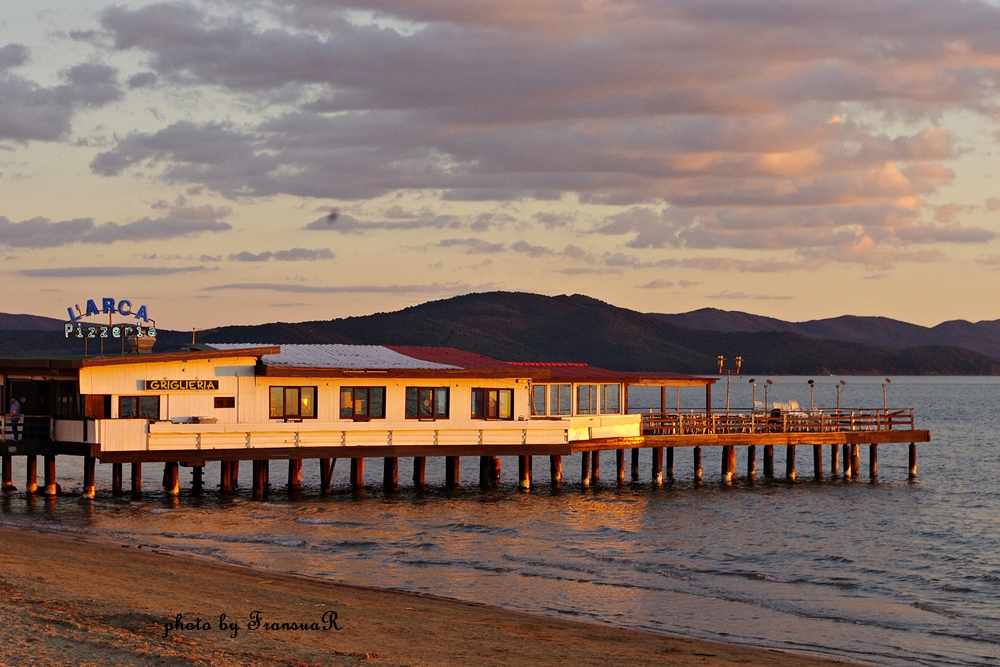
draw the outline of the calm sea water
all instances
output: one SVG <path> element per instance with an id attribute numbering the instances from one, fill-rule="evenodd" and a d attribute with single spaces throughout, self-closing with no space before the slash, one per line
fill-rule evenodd
<path id="1" fill-rule="evenodd" d="M 423 592 L 533 612 L 688 636 L 787 649 L 886 665 L 1000 665 L 1000 446 L 1000 378 L 894 378 L 888 390 L 889 405 L 916 408 L 919 428 L 931 429 L 933 442 L 919 447 L 919 480 L 908 483 L 906 445 L 882 445 L 879 452 L 879 481 L 868 481 L 867 447 L 863 447 L 861 480 L 812 482 L 812 455 L 808 448 L 798 454 L 799 483 L 745 481 L 746 449 L 739 448 L 739 483 L 721 486 L 719 451 L 705 449 L 705 483 L 693 485 L 690 451 L 677 449 L 676 480 L 661 487 L 649 485 L 649 452 L 642 452 L 642 482 L 616 487 L 613 453 L 602 456 L 602 483 L 593 490 L 579 488 L 580 459 L 564 459 L 564 488 L 555 492 L 548 487 L 548 458 L 535 458 L 536 488 L 529 494 L 516 491 L 517 460 L 503 459 L 504 489 L 478 490 L 478 459 L 462 459 L 462 490 L 444 491 L 443 460 L 428 460 L 428 483 L 440 485 L 421 493 L 408 488 L 390 498 L 380 491 L 381 461 L 369 461 L 366 492 L 349 492 L 346 460 L 337 465 L 334 496 L 318 497 L 318 464 L 306 461 L 304 493 L 291 499 L 281 488 L 285 469 L 281 462 L 271 463 L 272 494 L 264 502 L 250 500 L 248 493 L 224 500 L 213 492 L 170 499 L 157 490 L 161 465 L 144 467 L 147 494 L 141 502 L 110 497 L 110 466 L 99 466 L 97 500 L 66 495 L 53 502 L 13 494 L 0 504 L 0 522 L 199 553 L 227 561 L 357 584 Z M 843 406 L 881 407 L 881 378 L 846 378 Z M 809 402 L 807 378 L 773 378 L 769 400 Z M 60 456 L 59 482 L 67 492 L 80 489 L 80 462 Z M 835 405 L 834 377 L 817 379 L 816 407 Z M 749 378 L 732 380 L 733 407 L 751 405 Z M 659 406 L 658 390 L 632 396 L 633 407 Z M 704 393 L 684 389 L 681 405 L 704 408 Z M 725 380 L 714 391 L 717 410 L 725 406 Z M 206 470 L 206 489 L 217 484 L 217 464 Z M 776 470 L 784 471 L 784 447 L 775 448 Z M 400 480 L 407 485 L 410 460 L 401 461 Z M 23 482 L 23 462 L 15 463 L 15 484 Z M 243 465 L 241 481 L 249 483 L 249 464 Z"/>

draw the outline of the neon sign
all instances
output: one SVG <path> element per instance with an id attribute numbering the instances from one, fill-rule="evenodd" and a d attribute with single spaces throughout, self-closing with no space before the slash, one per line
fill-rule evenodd
<path id="1" fill-rule="evenodd" d="M 86 303 L 85 310 L 80 308 L 79 304 L 68 307 L 69 322 L 74 323 L 83 318 L 102 314 L 113 315 L 132 316 L 136 319 L 148 323 L 149 319 L 147 307 L 141 304 L 138 309 L 134 311 L 132 301 L 125 299 L 118 300 L 106 297 L 101 299 L 101 308 L 99 309 L 95 299 L 89 299 Z"/>
<path id="2" fill-rule="evenodd" d="M 74 337 L 80 339 L 103 339 L 112 338 L 116 339 L 127 338 L 156 338 L 156 331 L 154 326 L 143 327 L 141 324 L 133 325 L 85 325 L 81 323 L 64 323 L 65 338 Z"/>

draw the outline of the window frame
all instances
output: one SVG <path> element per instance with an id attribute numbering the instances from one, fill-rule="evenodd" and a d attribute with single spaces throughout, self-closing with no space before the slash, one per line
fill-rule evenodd
<path id="1" fill-rule="evenodd" d="M 118 410 L 117 414 L 119 419 L 145 419 L 153 421 L 160 421 L 161 400 L 159 395 L 152 396 L 148 395 L 120 395 L 118 398 Z M 135 400 L 136 415 L 128 416 L 123 416 L 123 402 L 126 400 Z M 154 401 L 156 402 L 155 417 L 144 415 L 143 404 L 144 401 Z"/>
<path id="2" fill-rule="evenodd" d="M 272 385 L 268 387 L 269 407 L 269 419 L 276 420 L 292 420 L 317 419 L 317 409 L 316 405 L 318 393 L 318 386 L 296 385 Z M 312 396 L 312 400 L 311 415 L 303 415 L 303 395 L 302 397 L 303 390 L 311 390 Z M 288 413 L 286 398 L 291 390 L 297 392 L 298 397 L 296 401 L 297 405 L 297 413 Z M 280 390 L 282 399 L 282 414 L 278 415 L 274 414 L 274 399 L 276 390 Z"/>
<path id="3" fill-rule="evenodd" d="M 386 419 L 386 386 L 343 385 L 339 389 L 339 410 L 338 415 L 340 419 L 350 419 L 356 421 L 367 421 L 373 419 Z M 381 390 L 381 414 L 372 414 L 372 394 L 374 390 Z M 365 400 L 366 412 L 362 413 L 357 413 L 357 394 L 360 390 L 367 393 Z M 347 409 L 351 413 L 345 415 L 345 405 L 344 398 L 346 392 L 350 392 L 350 405 Z"/>
<path id="4" fill-rule="evenodd" d="M 423 421 L 431 421 L 450 418 L 450 387 L 446 386 L 429 387 L 425 386 L 407 386 L 406 391 L 405 418 Z M 424 400 L 421 392 L 431 392 L 428 396 L 430 400 L 430 414 L 421 414 L 421 406 Z M 444 407 L 441 411 L 439 403 L 442 393 L 444 397 Z M 411 412 L 411 393 L 413 409 Z"/>
<path id="5" fill-rule="evenodd" d="M 552 416 L 573 416 L 574 412 L 574 392 L 572 383 L 559 383 L 548 385 L 549 393 L 548 414 Z M 568 397 L 568 403 L 565 412 L 561 406 L 563 396 Z"/>
<path id="6" fill-rule="evenodd" d="M 535 384 L 530 386 L 531 395 L 530 400 L 531 416 L 548 416 L 548 384 Z M 541 399 L 539 404 L 538 398 Z M 539 407 L 541 408 L 539 412 Z"/>
<path id="7" fill-rule="evenodd" d="M 623 392 L 623 385 L 618 383 L 609 383 L 607 384 L 600 384 L 598 389 L 599 399 L 598 397 L 600 414 L 622 414 Z M 616 388 L 615 397 L 616 408 L 613 411 L 608 409 L 608 388 Z"/>
<path id="8" fill-rule="evenodd" d="M 483 420 L 514 421 L 514 390 L 510 388 L 472 388 L 472 403 L 470 413 L 472 419 Z M 496 394 L 496 415 L 490 415 L 488 409 L 490 394 Z M 501 395 L 507 395 L 507 405 L 509 416 L 501 416 L 503 401 Z M 479 412 L 477 416 L 477 407 Z"/>
<path id="9" fill-rule="evenodd" d="M 598 395 L 599 392 L 597 384 L 578 384 L 576 387 L 576 415 L 597 415 L 599 406 Z M 587 406 L 584 408 L 585 394 Z"/>
<path id="10" fill-rule="evenodd" d="M 236 407 L 235 400 L 235 396 L 215 396 L 213 402 L 214 409 L 233 409 Z"/>

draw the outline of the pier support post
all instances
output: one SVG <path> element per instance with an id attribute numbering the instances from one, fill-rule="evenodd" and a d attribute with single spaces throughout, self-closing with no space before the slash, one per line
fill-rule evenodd
<path id="1" fill-rule="evenodd" d="M 631 448 L 631 477 L 632 481 L 639 481 L 640 477 L 639 464 L 640 452 L 640 448 Z"/>
<path id="2" fill-rule="evenodd" d="M 859 444 L 851 444 L 851 471 L 853 479 L 858 479 L 860 472 L 860 461 Z"/>
<path id="3" fill-rule="evenodd" d="M 458 488 L 460 485 L 459 479 L 460 475 L 460 459 L 456 456 L 445 457 L 446 469 L 446 488 Z"/>
<path id="4" fill-rule="evenodd" d="M 332 480 L 334 468 L 336 463 L 336 459 L 326 458 L 319 459 L 321 485 L 320 490 L 321 494 L 330 494 L 332 491 Z"/>
<path id="5" fill-rule="evenodd" d="M 192 491 L 197 494 L 202 492 L 203 488 L 203 465 L 194 465 L 192 468 Z"/>
<path id="6" fill-rule="evenodd" d="M 55 455 L 44 455 L 44 475 L 45 491 L 46 495 L 53 496 L 57 495 L 58 491 L 58 486 L 56 482 L 56 466 Z"/>
<path id="7" fill-rule="evenodd" d="M 241 462 L 240 460 L 236 460 L 231 462 L 230 472 L 231 474 L 231 486 L 233 491 L 236 491 L 239 487 L 239 475 Z"/>
<path id="8" fill-rule="evenodd" d="M 164 468 L 163 481 L 163 485 L 166 493 L 170 495 L 179 495 L 180 486 L 179 475 L 179 462 L 166 462 Z"/>
<path id="9" fill-rule="evenodd" d="M 289 459 L 288 466 L 288 473 L 287 488 L 289 492 L 297 492 L 301 491 L 302 485 L 302 459 Z"/>
<path id="10" fill-rule="evenodd" d="M 747 448 L 747 475 L 748 481 L 754 480 L 756 475 L 756 445 L 749 445 Z"/>
<path id="11" fill-rule="evenodd" d="M 878 473 L 877 444 L 872 442 L 869 446 L 870 478 L 873 480 L 877 479 Z"/>
<path id="12" fill-rule="evenodd" d="M 267 493 L 269 485 L 269 460 L 253 460 L 253 474 L 252 491 L 254 495 L 263 495 Z"/>
<path id="13" fill-rule="evenodd" d="M 664 471 L 667 479 L 672 481 L 674 478 L 674 447 L 664 447 L 665 457 Z"/>
<path id="14" fill-rule="evenodd" d="M 11 492 L 16 490 L 12 480 L 12 457 L 5 454 L 2 458 L 2 475 L 2 491 Z"/>
<path id="15" fill-rule="evenodd" d="M 701 447 L 697 446 L 693 448 L 693 469 L 695 483 L 701 483 L 703 477 L 702 458 L 702 454 Z"/>
<path id="16" fill-rule="evenodd" d="M 832 444 L 830 447 L 830 455 L 831 477 L 835 479 L 838 477 L 840 464 L 839 463 L 839 457 L 840 447 L 836 444 Z"/>
<path id="17" fill-rule="evenodd" d="M 141 496 L 142 490 L 142 464 L 139 462 L 133 462 L 131 465 L 131 494 L 135 497 Z"/>
<path id="18" fill-rule="evenodd" d="M 550 473 L 551 483 L 553 487 L 561 487 L 563 474 L 562 463 L 562 457 L 559 455 L 552 455 L 550 458 Z"/>
<path id="19" fill-rule="evenodd" d="M 852 476 L 851 465 L 850 444 L 844 443 L 842 447 L 842 456 L 843 476 L 845 480 L 849 480 Z"/>
<path id="20" fill-rule="evenodd" d="M 590 467 L 590 452 L 586 451 L 581 452 L 581 482 L 583 487 L 589 487 L 591 482 L 590 476 L 591 472 Z"/>
<path id="21" fill-rule="evenodd" d="M 501 479 L 501 467 L 502 463 L 500 457 L 495 456 L 490 457 L 490 482 L 492 486 L 499 487 Z"/>
<path id="22" fill-rule="evenodd" d="M 601 453 L 600 450 L 594 450 L 591 454 L 591 483 L 596 486 L 599 482 L 600 470 L 600 457 Z"/>
<path id="23" fill-rule="evenodd" d="M 491 486 L 490 478 L 492 469 L 492 457 L 488 456 L 480 456 L 480 488 L 485 489 Z"/>
<path id="24" fill-rule="evenodd" d="M 917 450 L 916 443 L 910 443 L 909 448 L 909 454 L 908 479 L 913 480 L 917 478 Z"/>
<path id="25" fill-rule="evenodd" d="M 519 485 L 519 489 L 524 490 L 530 490 L 531 484 L 531 457 L 522 455 L 518 457 Z"/>
<path id="26" fill-rule="evenodd" d="M 651 480 L 653 484 L 658 485 L 662 484 L 663 480 L 663 448 L 659 447 L 651 448 Z"/>
<path id="27" fill-rule="evenodd" d="M 84 463 L 83 497 L 90 499 L 94 498 L 96 493 L 95 479 L 96 459 L 90 456 L 84 456 Z"/>
<path id="28" fill-rule="evenodd" d="M 816 480 L 822 480 L 824 475 L 823 474 L 822 445 L 813 445 L 814 476 Z"/>
<path id="29" fill-rule="evenodd" d="M 731 483 L 732 479 L 732 471 L 730 468 L 730 458 L 729 454 L 732 449 L 732 445 L 726 445 L 722 447 L 721 464 L 721 481 L 725 484 Z"/>
<path id="30" fill-rule="evenodd" d="M 763 464 L 763 473 L 765 478 L 770 479 L 774 477 L 774 445 L 764 445 Z"/>
<path id="31" fill-rule="evenodd" d="M 37 476 L 37 455 L 28 455 L 26 458 L 26 486 L 25 490 L 27 494 L 36 494 L 38 491 Z"/>
<path id="32" fill-rule="evenodd" d="M 790 481 L 795 481 L 797 477 L 795 462 L 795 445 L 786 445 L 786 478 Z"/>
<path id="33" fill-rule="evenodd" d="M 351 471 L 350 473 L 352 490 L 357 491 L 364 488 L 364 458 L 351 458 Z"/>
<path id="34" fill-rule="evenodd" d="M 616 452 L 616 463 L 617 479 L 619 486 L 624 485 L 626 481 L 625 460 L 625 449 L 618 449 Z"/>
<path id="35" fill-rule="evenodd" d="M 385 492 L 390 493 L 397 492 L 399 488 L 398 461 L 398 457 L 385 457 L 383 467 L 383 487 Z"/>
<path id="36" fill-rule="evenodd" d="M 232 462 L 230 461 L 220 461 L 220 474 L 219 472 L 220 481 L 219 485 L 220 493 L 227 494 L 232 492 L 231 475 L 230 466 L 231 468 Z"/>
<path id="37" fill-rule="evenodd" d="M 112 466 L 112 496 L 119 496 L 123 495 L 123 463 L 114 463 Z"/>
<path id="38" fill-rule="evenodd" d="M 420 489 L 424 489 L 426 485 L 426 457 L 414 457 L 413 468 L 413 483 L 415 488 Z"/>

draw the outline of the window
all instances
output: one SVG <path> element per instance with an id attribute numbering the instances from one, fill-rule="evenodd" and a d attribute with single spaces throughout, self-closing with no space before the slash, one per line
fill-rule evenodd
<path id="1" fill-rule="evenodd" d="M 472 389 L 472 419 L 492 419 L 513 420 L 513 389 Z"/>
<path id="2" fill-rule="evenodd" d="M 221 408 L 235 408 L 235 397 L 214 397 L 214 408 L 218 409 Z"/>
<path id="3" fill-rule="evenodd" d="M 546 399 L 547 385 L 532 385 L 532 392 L 531 415 L 547 415 L 546 406 Z"/>
<path id="4" fill-rule="evenodd" d="M 597 414 L 597 385 L 578 385 L 577 390 L 577 414 L 581 415 L 590 414 Z"/>
<path id="5" fill-rule="evenodd" d="M 370 419 L 375 418 L 380 419 L 385 418 L 385 387 L 341 387 L 340 394 L 340 417 L 347 419 Z"/>
<path id="6" fill-rule="evenodd" d="M 157 420 L 160 418 L 160 396 L 123 396 L 119 398 L 119 418 L 139 418 Z"/>
<path id="7" fill-rule="evenodd" d="M 271 386 L 270 391 L 270 407 L 269 414 L 271 419 L 293 419 L 316 418 L 316 387 L 291 387 Z"/>
<path id="8" fill-rule="evenodd" d="M 572 386 L 568 384 L 563 385 L 550 385 L 549 415 L 572 415 Z"/>
<path id="9" fill-rule="evenodd" d="M 604 384 L 600 386 L 600 410 L 602 414 L 621 414 L 621 385 L 617 384 Z"/>
<path id="10" fill-rule="evenodd" d="M 422 387 L 406 387 L 406 407 L 405 414 L 406 418 L 427 419 L 447 419 L 449 414 L 449 389 L 445 387 L 426 388 Z"/>

